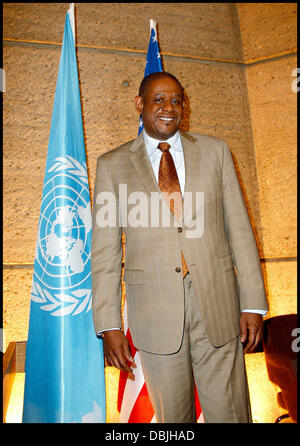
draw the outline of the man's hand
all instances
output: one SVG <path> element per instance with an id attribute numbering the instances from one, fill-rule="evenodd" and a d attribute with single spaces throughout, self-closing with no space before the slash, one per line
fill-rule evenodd
<path id="1" fill-rule="evenodd" d="M 253 351 L 261 340 L 263 332 L 263 319 L 261 315 L 257 313 L 242 312 L 240 319 L 240 342 L 245 343 L 244 348 L 244 353 L 249 353 Z"/>
<path id="2" fill-rule="evenodd" d="M 109 330 L 104 332 L 103 333 L 103 340 L 104 354 L 107 361 L 109 365 L 114 366 L 120 370 L 129 373 L 134 380 L 133 369 L 127 364 L 127 360 L 131 366 L 136 367 L 134 360 L 131 354 L 129 343 L 124 333 L 120 330 Z"/>

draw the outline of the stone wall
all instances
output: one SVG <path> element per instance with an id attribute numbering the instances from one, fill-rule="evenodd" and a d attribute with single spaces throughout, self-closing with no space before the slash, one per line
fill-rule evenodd
<path id="1" fill-rule="evenodd" d="M 263 265 L 270 309 L 268 317 L 296 312 L 296 258 L 297 254 L 296 215 L 297 188 L 296 183 L 296 170 L 297 166 L 296 151 L 297 127 L 296 120 L 297 104 L 295 91 L 291 88 L 295 77 L 292 72 L 297 66 L 296 51 L 297 13 L 297 5 L 284 3 L 270 4 L 261 3 L 254 7 L 253 4 L 237 4 L 238 11 L 248 94 L 258 187 L 259 219 L 256 229 L 259 236 L 260 257 L 265 260 Z"/>

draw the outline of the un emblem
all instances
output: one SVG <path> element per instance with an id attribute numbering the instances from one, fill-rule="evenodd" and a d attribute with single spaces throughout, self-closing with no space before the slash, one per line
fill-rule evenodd
<path id="1" fill-rule="evenodd" d="M 46 311 L 51 311 L 51 315 L 60 316 L 70 314 L 77 314 L 85 309 L 90 310 L 91 288 L 85 283 L 91 274 L 90 255 L 91 233 L 92 224 L 91 217 L 91 208 L 86 165 L 83 166 L 70 156 L 56 158 L 47 173 L 47 180 L 44 185 L 35 256 L 34 277 L 32 288 L 32 300 L 41 304 L 41 308 Z"/>

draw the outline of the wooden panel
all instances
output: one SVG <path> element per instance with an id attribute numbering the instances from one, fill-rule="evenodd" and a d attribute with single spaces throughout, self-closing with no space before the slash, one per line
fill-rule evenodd
<path id="1" fill-rule="evenodd" d="M 11 392 L 15 376 L 16 370 L 16 342 L 11 342 L 8 347 L 3 357 L 3 421 L 4 423 L 8 406 Z"/>
<path id="2" fill-rule="evenodd" d="M 17 342 L 16 345 L 16 373 L 24 373 L 25 369 L 25 365 L 26 345 L 26 341 L 21 341 L 23 342 Z"/>

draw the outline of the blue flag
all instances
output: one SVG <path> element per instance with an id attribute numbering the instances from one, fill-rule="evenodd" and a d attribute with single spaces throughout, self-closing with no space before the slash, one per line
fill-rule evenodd
<path id="1" fill-rule="evenodd" d="M 160 52 L 157 38 L 156 23 L 154 20 L 150 20 L 150 38 L 147 53 L 147 57 L 146 61 L 144 77 L 155 72 L 161 72 L 163 71 Z M 140 117 L 138 134 L 140 134 L 143 129 L 143 122 L 141 117 Z"/>
<path id="2" fill-rule="evenodd" d="M 52 118 L 36 246 L 31 299 L 28 339 L 26 348 L 25 383 L 23 418 L 23 423 L 98 423 L 105 422 L 105 386 L 103 349 L 102 340 L 97 338 L 94 329 L 91 307 L 91 231 L 92 227 L 90 198 L 84 141 L 74 33 L 71 23 L 74 27 L 74 13 L 71 6 L 70 13 L 66 14 L 65 27 Z"/>

